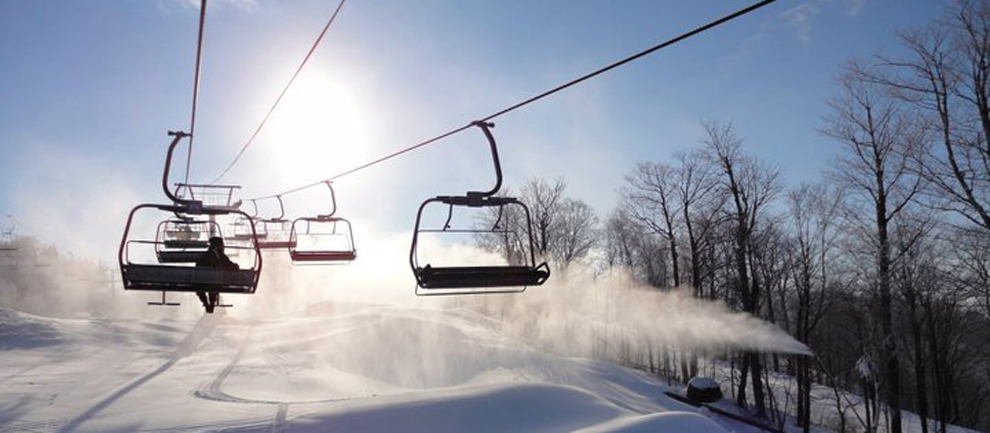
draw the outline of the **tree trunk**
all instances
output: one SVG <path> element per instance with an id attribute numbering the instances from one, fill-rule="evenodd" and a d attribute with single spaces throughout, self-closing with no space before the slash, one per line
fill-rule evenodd
<path id="1" fill-rule="evenodd" d="M 914 346 L 915 376 L 917 392 L 918 406 L 918 414 L 922 428 L 922 433 L 928 433 L 928 401 L 926 379 L 926 368 L 923 354 L 922 341 L 922 331 L 920 321 L 917 316 L 916 296 L 913 287 L 908 289 L 907 298 L 911 323 L 912 338 Z"/>
<path id="2" fill-rule="evenodd" d="M 881 328 L 881 357 L 883 361 L 885 400 L 890 409 L 890 433 L 902 433 L 901 406 L 900 373 L 893 331 L 892 300 L 890 285 L 889 242 L 887 237 L 886 222 L 885 218 L 881 218 L 881 227 L 879 231 L 879 295 L 879 309 L 878 316 Z"/>
<path id="3" fill-rule="evenodd" d="M 694 296 L 698 298 L 704 298 L 703 294 L 700 263 L 700 256 L 701 252 L 696 238 L 688 209 L 688 206 L 684 205 L 684 216 L 690 251 L 691 259 L 691 284 L 694 291 Z M 694 377 L 698 375 L 698 356 L 693 351 L 690 355 L 688 370 L 688 377 Z"/>
<path id="4" fill-rule="evenodd" d="M 752 371 L 752 377 L 754 398 L 756 406 L 756 416 L 763 418 L 767 417 L 766 401 L 762 381 L 762 375 L 763 371 L 761 355 L 756 352 L 752 352 L 748 355 L 750 358 L 750 364 Z"/>
<path id="5" fill-rule="evenodd" d="M 737 390 L 736 404 L 740 407 L 746 407 L 747 403 L 746 395 L 746 391 L 749 369 L 750 358 L 746 355 L 741 356 L 742 365 L 740 369 L 740 377 L 739 386 Z"/>

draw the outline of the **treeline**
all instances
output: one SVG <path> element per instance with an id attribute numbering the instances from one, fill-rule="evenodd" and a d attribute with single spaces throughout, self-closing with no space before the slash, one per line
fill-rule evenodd
<path id="1" fill-rule="evenodd" d="M 580 260 L 601 270 L 627 268 L 643 284 L 665 290 L 688 285 L 697 297 L 723 301 L 735 308 L 776 323 L 814 351 L 818 357 L 782 357 L 758 353 L 736 353 L 726 359 L 733 368 L 733 398 L 759 416 L 777 420 L 784 408 L 809 432 L 813 405 L 823 405 L 816 386 L 834 389 L 832 427 L 842 431 L 904 431 L 901 408 L 919 414 L 924 432 L 945 432 L 949 423 L 990 431 L 990 207 L 990 4 L 984 1 L 960 0 L 940 19 L 926 27 L 900 33 L 905 55 L 850 62 L 841 68 L 839 88 L 818 131 L 837 147 L 837 156 L 818 183 L 785 187 L 778 168 L 746 151 L 747 146 L 729 121 L 706 121 L 700 147 L 664 162 L 642 162 L 627 173 L 619 205 L 601 220 L 586 203 L 567 196 L 564 180 L 533 179 L 517 195 L 531 207 L 537 254 L 562 269 Z M 650 367 L 668 365 L 666 373 L 686 379 L 698 373 L 698 357 L 689 353 L 662 354 L 647 347 Z M 790 374 L 797 381 L 793 402 L 776 402 L 766 383 L 770 371 Z M 525 240 L 482 236 L 487 247 L 518 263 Z M 866 401 L 854 403 L 841 392 L 856 392 Z M 518 215 L 502 215 L 506 224 L 522 224 Z"/>
<path id="2" fill-rule="evenodd" d="M 119 271 L 94 261 L 61 253 L 55 245 L 44 243 L 34 238 L 9 236 L 0 243 L 0 307 L 41 315 L 67 318 L 85 316 L 101 317 L 121 310 L 130 302 L 121 294 Z"/>

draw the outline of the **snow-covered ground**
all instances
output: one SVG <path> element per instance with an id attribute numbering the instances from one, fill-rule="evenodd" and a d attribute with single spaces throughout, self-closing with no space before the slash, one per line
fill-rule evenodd
<path id="1" fill-rule="evenodd" d="M 162 310 L 149 307 L 147 317 L 140 320 L 69 320 L 44 318 L 0 309 L 0 432 L 142 432 L 160 431 L 287 432 L 585 432 L 754 432 L 759 430 L 671 399 L 663 393 L 669 388 L 647 375 L 608 363 L 547 355 L 506 336 L 498 323 L 466 310 L 432 310 L 392 306 L 349 305 L 286 318 L 248 321 L 220 313 L 196 319 L 155 319 Z"/>

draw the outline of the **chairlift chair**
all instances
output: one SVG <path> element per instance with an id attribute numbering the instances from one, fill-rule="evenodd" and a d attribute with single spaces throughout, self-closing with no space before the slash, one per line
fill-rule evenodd
<path id="1" fill-rule="evenodd" d="M 239 247 L 248 246 L 256 236 L 258 240 L 264 239 L 268 234 L 264 229 L 264 225 L 258 224 L 256 220 L 248 220 L 242 217 L 234 219 L 227 229 L 230 233 L 231 245 Z M 228 256 L 233 257 L 239 256 L 241 248 L 234 248 L 227 253 Z M 252 233 L 252 227 L 254 230 Z"/>
<path id="2" fill-rule="evenodd" d="M 267 236 L 267 231 L 265 231 L 264 225 L 258 224 L 254 220 L 250 221 L 244 218 L 238 218 L 233 221 L 229 228 L 231 232 L 231 239 L 238 241 L 249 241 L 256 236 L 257 238 L 262 239 Z M 251 224 L 255 224 L 253 232 L 252 230 Z"/>
<path id="3" fill-rule="evenodd" d="M 168 149 L 162 184 L 162 189 L 173 204 L 141 204 L 133 208 L 129 214 L 118 252 L 118 258 L 123 286 L 127 290 L 162 291 L 162 302 L 151 302 L 152 305 L 179 305 L 165 301 L 166 292 L 197 292 L 201 291 L 225 293 L 252 294 L 257 288 L 262 266 L 262 259 L 256 240 L 251 240 L 251 246 L 242 248 L 254 251 L 254 258 L 250 268 L 237 270 L 199 267 L 188 261 L 169 261 L 153 263 L 135 261 L 131 256 L 132 247 L 137 248 L 141 246 L 168 249 L 165 240 L 156 237 L 151 240 L 130 238 L 135 215 L 139 212 L 149 211 L 193 217 L 206 217 L 210 220 L 220 217 L 240 217 L 252 220 L 248 214 L 236 208 L 204 205 L 201 201 L 177 197 L 168 189 L 167 183 L 172 156 L 176 146 L 182 138 L 191 136 L 187 133 L 170 131 L 169 135 L 174 137 Z M 201 242 L 198 238 L 194 240 L 174 239 L 172 245 L 177 248 L 181 245 L 187 248 L 202 247 L 202 244 L 178 244 L 174 242 Z M 169 230 L 163 228 L 160 232 L 169 237 Z M 223 236 L 219 231 L 215 235 Z"/>
<path id="4" fill-rule="evenodd" d="M 262 265 L 260 251 L 254 242 L 251 247 L 229 246 L 228 249 L 253 249 L 255 253 L 253 262 L 250 268 L 236 270 L 196 267 L 196 263 L 208 247 L 208 241 L 169 241 L 147 240 L 131 237 L 131 229 L 136 212 L 149 209 L 167 213 L 180 212 L 187 214 L 220 216 L 236 213 L 247 216 L 239 211 L 209 210 L 204 213 L 191 213 L 190 209 L 177 205 L 142 204 L 132 209 L 122 238 L 118 256 L 124 288 L 128 290 L 162 291 L 164 297 L 164 292 L 193 292 L 206 291 L 210 292 L 252 294 L 256 290 Z M 142 263 L 131 258 L 132 248 L 143 245 L 155 247 L 158 263 Z"/>
<path id="5" fill-rule="evenodd" d="M 341 264 L 348 263 L 356 259 L 356 251 L 351 223 L 345 218 L 334 216 L 337 209 L 335 193 L 329 180 L 326 184 L 330 190 L 332 203 L 332 209 L 330 213 L 313 217 L 303 217 L 295 219 L 292 224 L 289 241 L 290 245 L 288 249 L 290 257 L 295 264 Z"/>
<path id="6" fill-rule="evenodd" d="M 288 220 L 265 220 L 261 222 L 267 234 L 265 238 L 258 241 L 259 247 L 263 250 L 285 250 L 295 246 L 295 241 L 291 239 L 292 221 Z"/>
<path id="7" fill-rule="evenodd" d="M 11 214 L 4 214 L 7 220 L 7 222 L 4 227 L 0 228 L 0 251 L 17 251 L 16 243 L 16 239 L 14 235 L 14 231 L 16 227 L 16 222 Z"/>
<path id="8" fill-rule="evenodd" d="M 165 220 L 159 223 L 155 243 L 155 252 L 159 263 L 195 263 L 209 247 L 208 240 L 211 236 L 223 236 L 219 224 L 214 221 L 196 219 L 188 217 L 179 219 L 174 218 Z"/>
<path id="9" fill-rule="evenodd" d="M 256 224 L 257 228 L 265 233 L 264 237 L 259 236 L 258 243 L 260 249 L 265 251 L 270 250 L 286 250 L 295 246 L 291 238 L 292 221 L 285 218 L 284 204 L 280 195 L 275 197 L 278 201 L 280 210 L 279 216 L 272 218 L 257 218 L 256 221 L 261 224 Z M 255 209 L 255 213 L 257 213 L 257 203 L 252 199 Z"/>
<path id="10" fill-rule="evenodd" d="M 521 293 L 529 286 L 541 285 L 550 277 L 550 269 L 546 262 L 536 265 L 529 207 L 514 197 L 495 196 L 501 186 L 502 176 L 495 140 L 490 130 L 493 124 L 476 120 L 473 125 L 479 127 L 484 133 L 490 145 L 496 176 L 495 187 L 485 192 L 469 191 L 463 196 L 438 196 L 425 200 L 418 210 L 410 252 L 410 265 L 417 281 L 416 296 L 508 293 Z M 510 208 L 520 209 L 525 217 L 525 228 L 529 254 L 523 254 L 521 265 L 489 266 L 435 266 L 431 264 L 420 266 L 417 248 L 420 233 L 444 234 L 449 233 L 502 233 L 497 221 L 494 227 L 483 229 L 452 229 L 450 224 L 454 209 L 459 208 L 498 208 L 500 221 L 503 210 Z M 424 209 L 435 203 L 448 206 L 447 221 L 441 228 L 422 228 L 421 223 Z"/>

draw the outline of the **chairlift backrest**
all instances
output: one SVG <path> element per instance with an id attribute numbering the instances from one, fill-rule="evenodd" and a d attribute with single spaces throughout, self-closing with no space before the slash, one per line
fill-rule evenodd
<path id="1" fill-rule="evenodd" d="M 231 238 L 236 241 L 248 241 L 255 237 L 262 239 L 266 238 L 268 234 L 266 224 L 257 224 L 257 220 L 253 219 L 249 219 L 241 217 L 234 220 L 229 228 L 231 232 Z"/>
<path id="2" fill-rule="evenodd" d="M 257 217 L 256 221 L 261 224 L 256 224 L 260 231 L 265 233 L 264 238 L 259 235 L 258 244 L 260 249 L 265 250 L 286 250 L 294 245 L 290 238 L 292 225 L 292 221 L 285 219 L 285 210 L 283 201 L 281 195 L 274 196 L 278 201 L 280 212 L 278 216 L 270 218 Z M 256 201 L 252 201 L 257 216 L 258 210 Z"/>

